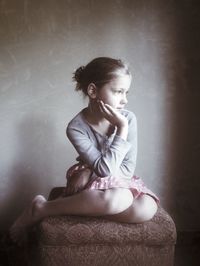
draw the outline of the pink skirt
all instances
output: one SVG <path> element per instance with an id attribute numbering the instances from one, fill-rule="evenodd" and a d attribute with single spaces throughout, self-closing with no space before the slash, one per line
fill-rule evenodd
<path id="1" fill-rule="evenodd" d="M 146 194 L 147 194 L 153 197 L 156 201 L 157 202 L 159 202 L 159 198 L 149 189 L 146 187 L 144 183 L 140 177 L 134 175 L 132 178 L 128 179 L 122 178 L 118 178 L 114 176 L 98 177 L 98 176 L 91 179 L 87 185 L 86 185 L 85 189 L 100 190 L 104 190 L 114 188 L 125 188 L 130 189 L 134 197 L 135 198 L 136 198 L 141 195 Z M 88 165 L 78 163 L 69 168 L 67 172 L 66 179 L 70 178 L 73 174 L 78 172 L 84 169 L 88 168 Z"/>

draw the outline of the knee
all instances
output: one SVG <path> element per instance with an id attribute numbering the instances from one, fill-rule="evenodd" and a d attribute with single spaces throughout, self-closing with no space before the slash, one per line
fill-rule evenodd
<path id="1" fill-rule="evenodd" d="M 138 222 L 144 222 L 152 219 L 156 213 L 158 208 L 157 204 L 153 198 L 151 196 L 147 195 L 143 195 L 139 200 L 139 206 L 138 206 L 136 215 Z"/>
<path id="2" fill-rule="evenodd" d="M 122 212 L 131 206 L 133 202 L 133 196 L 130 190 L 126 189 L 118 188 L 117 189 L 113 189 L 107 190 L 104 194 L 104 199 L 106 203 L 108 212 L 108 214 L 116 214 Z"/>

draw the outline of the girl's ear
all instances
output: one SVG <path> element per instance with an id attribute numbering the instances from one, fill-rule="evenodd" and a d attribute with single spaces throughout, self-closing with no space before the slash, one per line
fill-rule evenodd
<path id="1" fill-rule="evenodd" d="M 88 86 L 87 90 L 88 96 L 92 99 L 96 99 L 97 95 L 97 88 L 95 84 L 94 83 L 90 83 Z"/>

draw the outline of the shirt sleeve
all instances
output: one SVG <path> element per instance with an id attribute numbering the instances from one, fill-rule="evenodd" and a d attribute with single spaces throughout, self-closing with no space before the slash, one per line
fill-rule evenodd
<path id="1" fill-rule="evenodd" d="M 129 130 L 127 140 L 131 145 L 130 149 L 129 150 L 126 154 L 121 164 L 119 169 L 118 174 L 119 177 L 130 178 L 132 177 L 135 171 L 136 166 L 137 154 L 137 121 L 136 116 L 132 113 L 131 112 L 131 117 L 129 121 Z"/>
<path id="2" fill-rule="evenodd" d="M 67 129 L 67 135 L 69 139 L 82 159 L 88 166 L 92 168 L 96 175 L 101 177 L 113 175 L 118 175 L 121 177 L 132 177 L 135 167 L 136 155 L 137 151 L 136 126 L 136 120 L 134 115 L 129 122 L 129 130 L 127 140 L 125 140 L 120 137 L 116 135 L 115 136 L 111 144 L 108 148 L 105 153 L 101 153 L 101 152 L 97 147 L 84 128 L 77 124 L 68 126 Z"/>

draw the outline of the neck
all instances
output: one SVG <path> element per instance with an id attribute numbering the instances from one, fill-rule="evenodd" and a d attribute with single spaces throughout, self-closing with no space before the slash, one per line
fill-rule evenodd
<path id="1" fill-rule="evenodd" d="M 101 124 L 109 124 L 109 121 L 103 117 L 103 116 L 100 111 L 98 106 L 95 104 L 97 103 L 89 102 L 88 107 L 86 110 L 86 115 L 87 119 L 90 123 L 98 125 Z"/>

